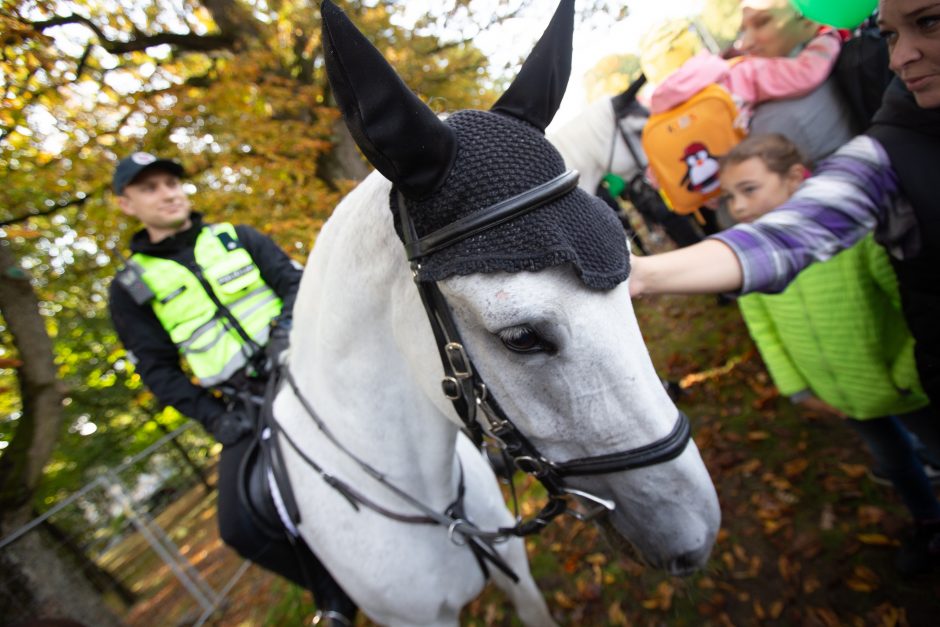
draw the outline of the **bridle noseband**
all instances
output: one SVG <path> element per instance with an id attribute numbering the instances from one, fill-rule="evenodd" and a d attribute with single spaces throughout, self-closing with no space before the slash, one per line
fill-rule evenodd
<path id="1" fill-rule="evenodd" d="M 518 468 L 538 479 L 548 491 L 548 502 L 532 520 L 518 523 L 513 535 L 524 535 L 538 531 L 554 518 L 568 510 L 567 498 L 571 495 L 590 502 L 594 507 L 585 514 L 574 514 L 581 519 L 589 519 L 615 508 L 610 500 L 566 486 L 564 477 L 603 474 L 640 468 L 672 460 L 683 452 L 692 434 L 687 417 L 681 412 L 674 428 L 667 436 L 650 444 L 624 451 L 557 462 L 546 459 L 505 414 L 488 390 L 472 363 L 461 340 L 451 311 L 435 281 L 419 281 L 420 264 L 423 258 L 466 238 L 528 213 L 574 190 L 580 177 L 576 171 L 569 170 L 539 186 L 474 213 L 420 238 L 408 211 L 406 198 L 398 191 L 396 198 L 405 248 L 419 293 L 433 331 L 443 367 L 442 389 L 446 397 L 451 400 L 468 434 L 479 445 L 484 433 L 494 439 L 499 447 L 508 454 Z"/>

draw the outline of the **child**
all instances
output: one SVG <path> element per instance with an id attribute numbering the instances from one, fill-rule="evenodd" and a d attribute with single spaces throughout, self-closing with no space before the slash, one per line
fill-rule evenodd
<path id="1" fill-rule="evenodd" d="M 940 520 L 940 507 L 907 432 L 895 415 L 930 413 L 929 403 L 919 384 L 913 357 L 913 341 L 900 310 L 897 282 L 885 252 L 870 236 L 827 261 L 808 267 L 782 293 L 775 295 L 752 294 L 740 299 L 741 310 L 749 330 L 779 390 L 804 407 L 847 418 L 867 444 L 881 469 L 889 477 L 917 523 Z M 744 140 L 722 158 L 720 176 L 723 197 L 734 219 L 750 222 L 786 201 L 807 175 L 799 150 L 782 135 L 755 135 Z M 901 572 L 911 574 L 929 568 L 928 556 L 902 548 L 897 561 Z"/>
<path id="2" fill-rule="evenodd" d="M 794 57 L 778 56 L 771 57 L 749 56 L 726 60 L 718 55 L 703 53 L 692 58 L 660 84 L 651 95 L 650 110 L 652 114 L 664 112 L 685 102 L 708 85 L 717 84 L 728 90 L 738 107 L 740 114 L 736 123 L 740 128 L 747 129 L 752 108 L 758 104 L 772 100 L 796 98 L 807 95 L 822 84 L 828 77 L 841 49 L 841 36 L 835 31 L 823 29 Z M 817 26 L 808 23 L 813 29 Z"/>

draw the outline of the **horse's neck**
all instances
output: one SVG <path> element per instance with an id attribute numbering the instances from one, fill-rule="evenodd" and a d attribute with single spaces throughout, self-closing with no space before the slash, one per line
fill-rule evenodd
<path id="1" fill-rule="evenodd" d="M 389 183 L 374 173 L 339 205 L 320 233 L 303 278 L 295 308 L 290 367 L 305 395 L 338 439 L 415 496 L 430 500 L 430 504 L 447 503 L 453 496 L 449 478 L 453 474 L 456 427 L 442 416 L 443 402 L 436 407 L 428 392 L 435 387 L 433 372 L 440 370 L 439 358 L 400 243 L 395 234 L 388 205 Z M 354 472 L 356 467 L 317 432 L 293 404 L 285 419 L 303 431 L 318 459 L 325 458 Z"/>
<path id="2" fill-rule="evenodd" d="M 552 134 L 549 139 L 562 155 L 567 166 L 580 171 L 579 186 L 590 193 L 594 193 L 602 177 L 606 174 L 609 163 L 616 130 L 614 124 L 614 114 L 611 102 L 608 98 L 603 98 L 588 107 L 585 111 Z"/>

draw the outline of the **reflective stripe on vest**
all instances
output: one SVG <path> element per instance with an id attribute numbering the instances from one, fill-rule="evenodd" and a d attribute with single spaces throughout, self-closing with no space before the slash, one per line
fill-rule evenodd
<path id="1" fill-rule="evenodd" d="M 224 382 L 246 365 L 253 354 L 254 346 L 245 340 L 208 294 L 199 277 L 180 263 L 135 252 L 128 263 L 135 266 L 143 281 L 155 293 L 151 304 L 157 317 L 202 385 L 211 386 Z M 271 321 L 281 313 L 282 302 L 264 281 L 258 268 L 247 251 L 239 245 L 235 230 L 231 224 L 224 223 L 205 226 L 197 237 L 194 249 L 195 260 L 203 278 L 219 301 L 232 315 L 258 348 L 267 344 Z"/>

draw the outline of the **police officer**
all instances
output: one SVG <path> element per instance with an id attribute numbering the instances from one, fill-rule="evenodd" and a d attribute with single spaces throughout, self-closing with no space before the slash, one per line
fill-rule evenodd
<path id="1" fill-rule="evenodd" d="M 111 183 L 121 210 L 144 226 L 131 239 L 132 254 L 110 287 L 110 313 L 118 334 L 143 381 L 161 402 L 200 422 L 223 445 L 218 474 L 218 518 L 221 538 L 242 556 L 311 590 L 320 609 L 316 623 L 351 624 L 356 607 L 304 544 L 273 540 L 259 530 L 238 498 L 238 468 L 252 441 L 254 424 L 244 403 L 235 402 L 235 396 L 261 392 L 266 376 L 265 364 L 276 363 L 287 344 L 293 306 L 302 272 L 272 240 L 248 226 L 204 223 L 201 214 L 194 212 L 181 184 L 184 168 L 176 162 L 139 151 L 119 161 Z M 181 355 L 190 373 L 183 370 Z"/>

